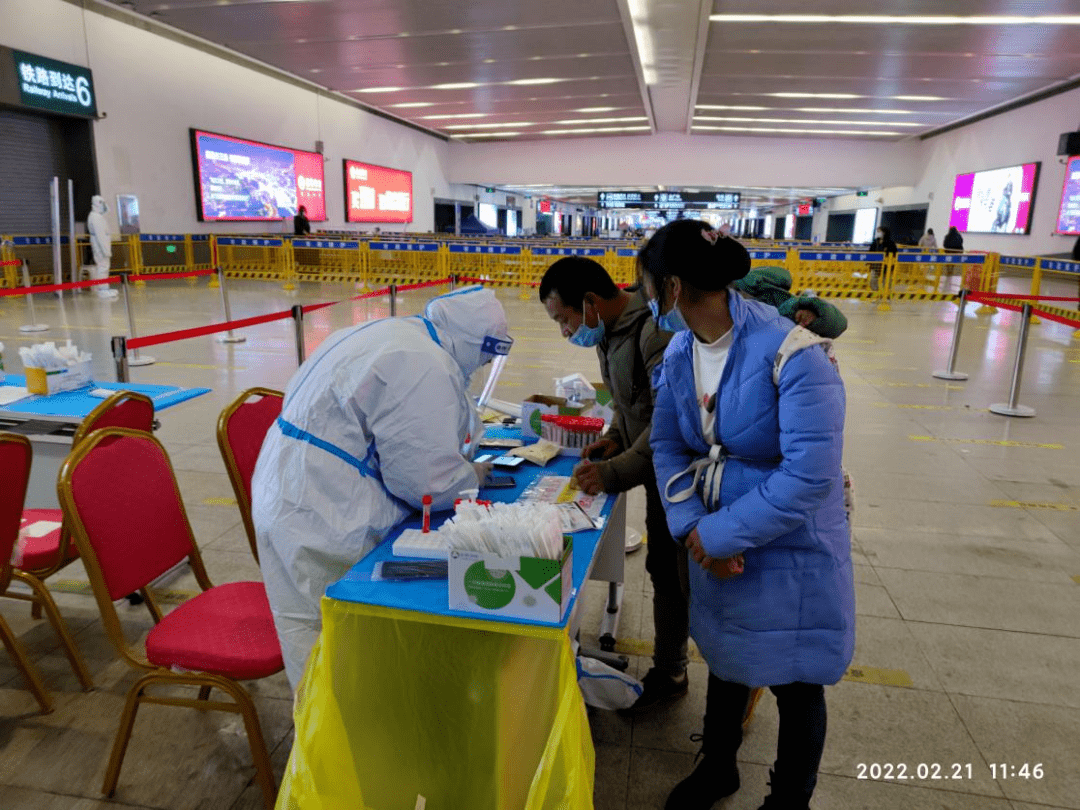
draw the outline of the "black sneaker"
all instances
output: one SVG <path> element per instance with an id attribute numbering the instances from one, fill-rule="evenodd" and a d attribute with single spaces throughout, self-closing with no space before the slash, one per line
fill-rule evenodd
<path id="1" fill-rule="evenodd" d="M 736 765 L 720 766 L 715 760 L 705 756 L 690 775 L 676 786 L 669 795 L 665 805 L 665 810 L 709 810 L 715 802 L 736 792 L 740 786 L 739 772 Z"/>
<path id="2" fill-rule="evenodd" d="M 688 690 L 688 677 L 685 671 L 677 679 L 654 667 L 649 670 L 643 679 L 643 691 L 634 704 L 627 708 L 619 710 L 620 715 L 632 717 L 645 713 L 657 707 L 665 705 L 686 695 Z"/>

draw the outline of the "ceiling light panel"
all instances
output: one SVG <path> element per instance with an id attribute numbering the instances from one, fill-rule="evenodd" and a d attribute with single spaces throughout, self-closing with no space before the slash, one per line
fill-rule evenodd
<path id="1" fill-rule="evenodd" d="M 950 25 L 1007 26 L 1015 25 L 1034 26 L 1071 26 L 1080 25 L 1080 15 L 864 15 L 773 14 L 714 14 L 710 16 L 710 22 L 727 24 L 744 23 L 781 23 L 803 25 L 815 25 L 819 24 L 836 25 L 852 24 L 861 25 L 916 25 L 921 26 Z"/>

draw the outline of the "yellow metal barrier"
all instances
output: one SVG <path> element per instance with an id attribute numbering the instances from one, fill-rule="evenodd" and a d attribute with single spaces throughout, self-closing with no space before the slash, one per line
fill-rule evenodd
<path id="1" fill-rule="evenodd" d="M 545 269 L 552 260 L 548 259 L 546 263 L 536 257 L 533 252 L 519 245 L 493 245 L 478 243 L 452 242 L 445 246 L 444 267 L 448 273 L 461 277 L 483 279 L 485 283 L 496 286 L 527 286 L 530 280 L 539 278 L 536 274 L 541 266 Z M 537 250 L 550 250 L 553 248 L 537 248 Z"/>
<path id="2" fill-rule="evenodd" d="M 283 238 L 244 237 L 215 237 L 218 265 L 229 277 L 253 279 L 286 280 L 289 270 L 287 264 L 291 250 Z"/>
<path id="3" fill-rule="evenodd" d="M 440 243 L 435 241 L 414 241 L 396 240 L 394 241 L 372 241 L 368 243 L 368 254 L 367 281 L 374 286 L 392 283 L 397 284 L 416 283 L 438 279 L 440 272 L 445 270 L 445 261 L 440 256 Z"/>
<path id="4" fill-rule="evenodd" d="M 364 270 L 366 262 L 367 248 L 366 244 L 353 240 L 339 240 L 320 238 L 293 239 L 291 245 L 293 265 L 296 271 L 296 279 L 303 281 L 327 281 L 363 284 L 365 280 Z"/>

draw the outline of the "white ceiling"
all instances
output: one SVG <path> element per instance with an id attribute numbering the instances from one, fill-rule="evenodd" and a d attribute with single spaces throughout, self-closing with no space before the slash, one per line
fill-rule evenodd
<path id="1" fill-rule="evenodd" d="M 1049 20 L 1048 15 L 1080 15 L 1078 0 L 906 0 L 889 8 L 868 0 L 817 0 L 811 9 L 797 0 L 469 0 L 104 0 L 250 56 L 405 121 L 462 141 L 555 139 L 676 132 L 718 136 L 853 138 L 887 141 L 906 140 L 1080 76 L 1080 16 Z M 808 13 L 831 19 L 806 19 Z"/>

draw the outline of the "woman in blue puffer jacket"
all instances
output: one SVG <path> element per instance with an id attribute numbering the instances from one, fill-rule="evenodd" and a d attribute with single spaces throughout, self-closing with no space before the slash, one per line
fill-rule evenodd
<path id="1" fill-rule="evenodd" d="M 841 463 L 845 400 L 842 382 L 826 351 L 773 308 L 728 292 L 728 285 L 750 271 L 750 257 L 742 245 L 695 220 L 677 220 L 658 231 L 638 255 L 646 291 L 661 328 L 675 331 L 658 377 L 651 441 L 656 472 L 672 537 L 684 543 L 690 555 L 690 630 L 710 669 L 701 764 L 670 793 L 667 808 L 708 808 L 740 787 L 735 755 L 742 740 L 741 722 L 751 688 L 769 686 L 777 698 L 780 720 L 778 751 L 764 808 L 807 808 L 815 785 L 826 732 L 824 686 L 839 681 L 851 661 L 854 645 L 854 593 L 849 528 L 844 508 Z M 786 358 L 774 381 L 774 365 L 781 354 Z"/>

